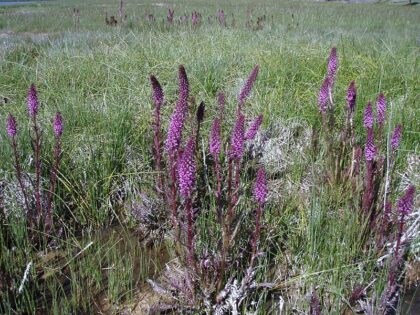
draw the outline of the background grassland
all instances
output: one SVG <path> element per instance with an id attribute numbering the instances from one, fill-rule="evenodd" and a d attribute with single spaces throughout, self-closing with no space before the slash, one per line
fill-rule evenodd
<path id="1" fill-rule="evenodd" d="M 55 1 L 0 8 L 0 96 L 8 98 L 9 102 L 0 106 L 0 121 L 4 123 L 9 112 L 18 116 L 20 145 L 25 169 L 29 173 L 30 147 L 25 101 L 27 88 L 33 82 L 37 85 L 42 109 L 40 115 L 44 128 L 45 149 L 43 155 L 45 165 L 51 162 L 52 132 L 49 125 L 56 110 L 61 111 L 65 120 L 63 165 L 60 172 L 55 221 L 63 225 L 66 240 L 59 240 L 63 262 L 69 262 L 65 275 L 71 275 L 73 288 L 68 292 L 59 276 L 54 275 L 45 283 L 37 280 L 38 274 L 50 268 L 48 260 L 37 260 L 38 255 L 25 238 L 26 232 L 17 219 L 6 224 L 15 239 L 16 250 L 2 249 L 0 265 L 14 275 L 17 287 L 28 261 L 33 260 L 38 269 L 32 271 L 32 279 L 24 294 L 11 299 L 2 295 L 1 312 L 12 313 L 11 309 L 32 312 L 38 307 L 54 306 L 51 311 L 61 315 L 64 310 L 88 310 L 94 308 L 93 297 L 106 288 L 111 303 L 119 304 L 131 298 L 134 291 L 133 270 L 140 270 L 140 283 L 159 269 L 160 260 L 133 241 L 129 229 L 135 226 L 128 209 L 114 202 L 122 185 L 130 192 L 151 187 L 151 109 L 149 75 L 155 73 L 163 85 L 167 100 L 163 115 L 165 127 L 177 95 L 177 66 L 182 63 L 187 70 L 193 95 L 207 104 L 205 131 L 209 128 L 216 111 L 216 92 L 226 90 L 229 115 L 233 117 L 237 94 L 245 78 L 256 63 L 261 69 L 250 103 L 244 110 L 249 118 L 264 113 L 264 129 L 277 122 L 297 121 L 310 125 L 320 123 L 317 105 L 318 91 L 326 71 L 326 58 L 331 47 L 337 46 L 340 64 L 336 89 L 336 102 L 340 112 L 344 112 L 346 88 L 351 80 L 356 80 L 358 91 L 356 120 L 359 126 L 365 104 L 383 92 L 393 105 L 392 124 L 404 123 L 404 134 L 399 159 L 401 169 L 405 168 L 405 154 L 418 153 L 419 135 L 418 118 L 420 105 L 420 8 L 389 4 L 364 4 L 320 3 L 301 1 L 176 1 L 126 1 L 127 24 L 113 28 L 105 25 L 105 13 L 118 16 L 119 1 Z M 296 195 L 284 196 L 266 214 L 270 235 L 266 235 L 265 247 L 270 254 L 262 263 L 260 280 L 268 281 L 285 274 L 295 274 L 290 283 L 305 283 L 291 293 L 288 303 L 305 309 L 308 300 L 294 301 L 292 295 L 305 296 L 305 289 L 321 283 L 326 300 L 331 300 L 329 312 L 337 314 L 356 281 L 366 284 L 373 278 L 377 278 L 373 288 L 380 292 L 383 287 L 386 271 L 376 272 L 374 252 L 371 257 L 360 248 L 357 214 L 330 211 L 331 190 L 319 195 L 313 194 L 310 208 L 305 208 Z M 121 260 L 120 248 L 98 240 L 97 234 L 117 222 L 124 222 L 126 232 L 108 242 L 122 240 L 132 255 Z M 11 180 L 13 172 L 10 150 L 4 127 L 0 131 L 0 167 L 4 181 Z M 175 8 L 175 18 L 196 10 L 203 15 L 202 23 L 197 29 L 185 24 L 166 25 L 167 8 Z M 253 31 L 246 26 L 247 12 L 252 12 L 253 24 L 258 16 L 267 15 L 263 30 Z M 217 9 L 225 10 L 228 27 L 221 27 L 214 21 Z M 304 170 L 297 167 L 288 171 L 297 183 L 304 175 Z M 72 258 L 91 241 L 95 241 L 82 260 Z M 271 306 L 265 294 L 258 305 L 262 313 Z M 73 8 L 80 8 L 80 26 L 74 27 Z M 145 14 L 153 14 L 157 22 L 146 22 Z M 81 293 L 91 287 L 92 295 Z M 213 16 L 213 24 L 208 23 L 207 16 Z M 20 210 L 12 209 L 18 219 Z"/>

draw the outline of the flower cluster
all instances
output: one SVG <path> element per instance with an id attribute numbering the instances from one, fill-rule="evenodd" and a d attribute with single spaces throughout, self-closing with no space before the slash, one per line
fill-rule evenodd
<path id="1" fill-rule="evenodd" d="M 178 167 L 178 171 L 179 187 L 181 195 L 185 198 L 189 198 L 193 190 L 195 183 L 196 164 L 195 159 L 195 140 L 191 136 L 179 160 Z"/>
<path id="2" fill-rule="evenodd" d="M 395 127 L 391 140 L 391 146 L 393 150 L 394 150 L 398 149 L 400 142 L 402 130 L 402 126 L 399 124 Z"/>
<path id="3" fill-rule="evenodd" d="M 337 51 L 335 47 L 334 46 L 331 50 L 331 51 L 328 62 L 328 68 L 327 66 L 328 72 L 328 79 L 329 77 L 331 81 L 331 85 L 335 84 L 334 83 L 334 79 L 336 75 L 338 67 Z"/>
<path id="4" fill-rule="evenodd" d="M 230 150 L 229 155 L 231 159 L 240 159 L 242 156 L 244 152 L 244 143 L 245 139 L 244 134 L 245 133 L 244 126 L 245 117 L 244 116 L 241 112 L 238 112 L 238 116 L 232 133 L 231 140 L 231 146 Z"/>
<path id="5" fill-rule="evenodd" d="M 60 112 L 57 112 L 55 118 L 54 117 L 53 127 L 54 133 L 57 138 L 59 138 L 62 136 L 63 130 L 63 120 L 62 116 Z"/>
<path id="6" fill-rule="evenodd" d="M 13 138 L 16 136 L 17 132 L 17 123 L 15 118 L 13 115 L 9 114 L 7 121 L 7 133 L 9 137 Z"/>
<path id="7" fill-rule="evenodd" d="M 259 70 L 259 65 L 256 65 L 250 74 L 241 90 L 240 94 L 239 92 L 238 101 L 239 105 L 242 106 L 247 98 L 251 92 L 253 86 L 256 80 Z"/>
<path id="8" fill-rule="evenodd" d="M 374 123 L 373 115 L 372 106 L 371 102 L 368 102 L 364 112 L 363 124 L 365 128 L 369 129 L 373 128 L 373 121 Z"/>
<path id="9" fill-rule="evenodd" d="M 262 167 L 258 169 L 256 181 L 254 187 L 254 197 L 257 202 L 261 205 L 264 205 L 267 199 L 268 192 L 266 176 L 265 175 L 265 171 L 263 167 Z"/>
<path id="10" fill-rule="evenodd" d="M 261 114 L 252 122 L 249 128 L 246 132 L 245 135 L 245 139 L 248 140 L 253 140 L 255 137 L 262 123 L 263 119 L 263 115 Z"/>
<path id="11" fill-rule="evenodd" d="M 398 210 L 401 214 L 406 215 L 410 213 L 413 209 L 414 203 L 414 199 L 415 187 L 411 184 L 406 191 L 405 195 L 398 200 Z"/>
<path id="12" fill-rule="evenodd" d="M 30 118 L 34 118 L 37 114 L 38 113 L 39 105 L 36 88 L 34 84 L 31 84 L 31 85 L 28 92 L 27 101 L 28 111 Z"/>
<path id="13" fill-rule="evenodd" d="M 220 120 L 221 119 L 217 118 L 213 121 L 209 142 L 209 150 L 212 155 L 215 156 L 219 154 L 221 150 L 221 129 Z"/>
<path id="14" fill-rule="evenodd" d="M 327 106 L 329 93 L 329 77 L 325 78 L 321 86 L 318 98 L 319 111 L 323 114 L 326 114 L 327 110 Z"/>
<path id="15" fill-rule="evenodd" d="M 347 91 L 347 108 L 352 112 L 354 112 L 356 102 L 357 92 L 355 81 L 351 81 L 351 82 Z"/>
<path id="16" fill-rule="evenodd" d="M 378 98 L 376 106 L 377 108 L 377 122 L 379 126 L 382 126 L 384 124 L 386 117 L 386 100 L 384 94 L 381 93 Z"/>

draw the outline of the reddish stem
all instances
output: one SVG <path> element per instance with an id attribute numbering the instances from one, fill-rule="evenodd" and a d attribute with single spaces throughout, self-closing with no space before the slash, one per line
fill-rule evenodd
<path id="1" fill-rule="evenodd" d="M 401 239 L 403 234 L 404 224 L 404 214 L 402 214 L 399 222 L 397 239 L 397 243 L 395 249 L 394 255 L 394 259 L 390 268 L 389 274 L 389 278 L 388 280 L 390 285 L 393 285 L 395 282 L 395 275 L 397 271 L 398 263 L 400 259 L 399 250 L 401 243 Z"/>
<path id="2" fill-rule="evenodd" d="M 41 150 L 41 138 L 40 131 L 38 127 L 36 119 L 36 114 L 33 118 L 33 127 L 35 134 L 34 154 L 35 162 L 35 169 L 36 175 L 35 188 L 36 210 L 36 220 L 39 220 L 39 217 L 41 213 L 41 193 L 40 189 L 41 173 L 41 162 L 40 158 Z"/>
<path id="3" fill-rule="evenodd" d="M 171 170 L 170 168 L 171 186 L 171 192 L 170 201 L 172 209 L 172 218 L 175 231 L 176 239 L 177 239 L 178 226 L 177 215 L 177 197 L 176 176 L 176 161 L 175 154 L 171 154 L 170 160 L 170 164 Z"/>
<path id="4" fill-rule="evenodd" d="M 214 165 L 217 183 L 216 197 L 217 209 L 217 214 L 219 223 L 222 224 L 222 218 L 221 199 L 221 168 L 220 161 L 218 155 L 215 155 L 213 156 L 215 164 Z"/>
<path id="5" fill-rule="evenodd" d="M 156 170 L 158 173 L 158 188 L 161 193 L 163 192 L 164 183 L 163 176 L 161 169 L 161 158 L 160 137 L 160 109 L 161 108 L 157 107 L 156 108 L 154 116 L 155 120 L 153 125 L 154 135 L 154 142 L 155 164 Z"/>
<path id="6" fill-rule="evenodd" d="M 194 230 L 193 223 L 192 202 L 192 198 L 187 198 L 185 207 L 187 218 L 187 243 L 188 255 L 187 259 L 188 263 L 192 266 L 195 266 L 194 247 Z"/>
<path id="7" fill-rule="evenodd" d="M 50 185 L 51 185 L 48 197 L 47 207 L 45 213 L 45 229 L 46 233 L 50 233 L 52 226 L 52 212 L 51 214 L 53 196 L 55 192 L 56 186 L 57 177 L 59 166 L 61 159 L 61 137 L 57 136 L 56 135 L 56 139 L 54 153 L 54 165 L 51 172 L 50 179 Z"/>
<path id="8" fill-rule="evenodd" d="M 28 200 L 25 188 L 23 184 L 22 177 L 21 167 L 20 165 L 16 139 L 14 137 L 12 140 L 12 146 L 15 159 L 15 167 L 17 179 L 22 192 L 26 209 L 28 214 L 30 218 L 29 222 L 31 225 L 33 217 L 33 214 L 30 207 L 29 206 Z"/>
<path id="9" fill-rule="evenodd" d="M 256 213 L 256 218 L 255 229 L 253 237 L 251 244 L 252 248 L 251 263 L 250 265 L 252 266 L 256 257 L 257 253 L 257 246 L 260 235 L 261 224 L 260 224 L 263 207 L 259 202 L 258 205 Z"/>

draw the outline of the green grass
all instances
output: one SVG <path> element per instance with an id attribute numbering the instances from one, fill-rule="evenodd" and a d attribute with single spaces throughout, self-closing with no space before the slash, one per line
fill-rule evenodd
<path id="1" fill-rule="evenodd" d="M 358 91 L 356 121 L 360 126 L 364 105 L 382 91 L 393 105 L 392 125 L 400 121 L 405 127 L 398 168 L 404 169 L 406 153 L 418 153 L 420 131 L 418 126 L 420 73 L 420 7 L 389 4 L 354 4 L 264 0 L 257 3 L 253 1 L 176 1 L 175 16 L 197 10 L 204 16 L 203 23 L 196 30 L 184 24 L 170 27 L 164 22 L 169 4 L 165 1 L 136 3 L 127 0 L 128 23 L 122 27 L 107 27 L 104 22 L 105 13 L 118 16 L 118 1 L 88 0 L 84 1 L 57 1 L 0 8 L 0 96 L 9 98 L 9 103 L 0 106 L 0 121 L 4 123 L 9 111 L 18 117 L 20 146 L 23 161 L 29 161 L 31 152 L 25 101 L 27 89 L 32 81 L 37 85 L 41 104 L 40 118 L 44 128 L 45 149 L 42 154 L 45 166 L 51 162 L 52 131 L 49 126 L 55 112 L 60 110 L 66 123 L 63 139 L 64 156 L 60 172 L 54 220 L 62 225 L 64 235 L 57 240 L 64 262 L 69 262 L 65 274 L 54 273 L 43 283 L 33 268 L 25 292 L 14 300 L 0 294 L 2 313 L 35 312 L 35 308 L 46 308 L 57 314 L 92 311 L 95 298 L 104 290 L 111 303 L 122 305 L 134 297 L 135 289 L 149 277 L 154 277 L 162 262 L 131 239 L 134 225 L 128 205 L 115 203 L 116 190 L 125 184 L 130 200 L 138 189 L 146 191 L 152 188 L 151 109 L 149 74 L 155 74 L 163 85 L 169 105 L 175 104 L 177 87 L 177 66 L 182 63 L 187 70 L 193 95 L 207 104 L 204 133 L 208 130 L 216 111 L 217 90 L 226 90 L 228 117 L 233 118 L 237 95 L 247 75 L 255 64 L 260 64 L 260 72 L 250 103 L 244 110 L 249 118 L 264 113 L 264 129 L 277 122 L 285 123 L 296 120 L 310 125 L 320 125 L 317 103 L 318 91 L 325 74 L 327 56 L 331 47 L 337 46 L 340 63 L 336 88 L 336 100 L 339 113 L 344 114 L 346 88 L 351 80 L 356 80 Z M 262 261 L 258 279 L 262 281 L 280 280 L 285 284 L 279 294 L 299 297 L 300 301 L 289 300 L 290 305 L 307 312 L 308 302 L 303 296 L 318 284 L 329 313 L 337 314 L 355 283 L 367 284 L 374 278 L 378 279 L 373 286 L 379 293 L 386 278 L 386 271 L 376 271 L 375 253 L 361 248 L 357 214 L 349 212 L 338 192 L 322 189 L 310 193 L 308 206 L 297 193 L 281 194 L 278 202 L 271 204 L 265 215 L 266 227 L 263 245 L 268 254 Z M 19 216 L 21 209 L 8 209 L 15 215 L 0 227 L 13 239 L 15 250 L 5 248 L 4 233 L 0 235 L 1 256 L 0 269 L 14 275 L 15 286 L 19 286 L 27 263 L 32 260 L 36 270 L 46 272 L 50 268 L 31 245 Z M 5 130 L 0 130 L 0 169 L 5 181 L 13 178 L 12 157 Z M 304 159 L 281 175 L 295 183 L 300 183 L 312 161 Z M 116 223 L 126 225 L 128 231 L 103 243 L 95 241 L 100 233 Z M 224 8 L 229 25 L 234 13 L 237 26 L 225 28 L 207 22 L 207 16 L 214 16 L 218 8 Z M 252 10 L 254 23 L 257 16 L 267 15 L 264 30 L 251 32 L 246 26 L 246 10 Z M 271 307 L 272 295 L 262 294 L 258 306 L 261 314 Z M 80 9 L 80 27 L 75 29 L 72 14 L 74 6 Z M 91 241 L 95 242 L 80 259 L 73 257 Z M 163 115 L 165 127 L 173 106 L 165 106 Z M 147 23 L 144 18 L 146 13 L 154 14 L 157 23 Z M 62 287 L 62 277 L 71 277 L 71 287 Z M 204 236 L 207 220 L 197 223 Z M 128 256 L 120 260 L 121 242 Z M 34 173 L 28 163 L 24 163 L 25 172 Z M 364 136 L 362 132 L 357 137 L 360 142 Z"/>

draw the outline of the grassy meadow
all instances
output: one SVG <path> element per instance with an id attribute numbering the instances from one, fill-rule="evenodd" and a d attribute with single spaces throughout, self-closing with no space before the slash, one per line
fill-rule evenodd
<path id="1" fill-rule="evenodd" d="M 253 290 L 238 303 L 239 314 L 309 314 L 317 291 L 321 314 L 353 314 L 365 305 L 364 314 L 375 314 L 387 284 L 395 238 L 379 248 L 357 209 L 362 190 L 324 180 L 329 166 L 322 140 L 318 152 L 310 145 L 314 130 L 322 129 L 317 96 L 326 73 L 328 56 L 332 47 L 336 47 L 339 64 L 334 90 L 337 131 L 345 125 L 347 86 L 354 79 L 357 86 L 357 101 L 354 116 L 357 144 L 364 146 L 363 112 L 368 101 L 375 103 L 379 92 L 387 98 L 387 127 L 384 134 L 389 138 L 394 126 L 402 123 L 403 133 L 390 184 L 389 198 L 395 205 L 410 183 L 419 191 L 420 32 L 420 5 L 407 6 L 399 3 L 351 4 L 341 2 L 220 0 L 142 1 L 126 0 L 126 21 L 120 24 L 118 0 L 55 0 L 14 6 L 0 6 L 0 211 L 0 314 L 146 314 L 163 301 L 146 280 L 162 280 L 166 265 L 179 263 L 168 219 L 158 219 L 153 230 L 135 215 L 144 194 L 153 200 L 157 173 L 154 168 L 152 119 L 153 107 L 149 75 L 156 75 L 163 87 L 165 102 L 162 108 L 163 140 L 178 96 L 178 66 L 184 64 L 195 103 L 205 102 L 206 108 L 198 149 L 203 197 L 195 221 L 197 254 L 217 248 L 213 239 L 221 238 L 215 219 L 216 202 L 212 192 L 211 160 L 206 152 L 213 119 L 218 115 L 217 93 L 224 90 L 226 97 L 224 139 L 227 145 L 236 117 L 237 96 L 254 66 L 260 65 L 258 77 L 243 110 L 247 120 L 263 113 L 261 136 L 248 146 L 240 185 L 240 227 L 250 235 L 254 225 L 252 191 L 257 166 L 263 164 L 266 168 L 269 191 L 262 221 L 260 250 L 255 269 L 255 283 L 270 284 Z M 14 158 L 6 128 L 7 114 L 12 113 L 18 121 L 18 143 L 22 171 L 30 183 L 35 175 L 29 118 L 27 114 L 26 97 L 31 82 L 37 87 L 40 106 L 38 120 L 42 130 L 42 183 L 47 183 L 53 162 L 54 135 L 51 123 L 57 110 L 63 115 L 62 156 L 54 199 L 52 233 L 46 233 L 39 228 L 28 226 L 14 167 Z M 419 204 L 415 194 L 414 210 L 404 226 L 411 232 L 398 280 L 401 295 L 396 314 L 414 314 L 410 308 L 419 298 L 420 257 Z M 245 236 L 241 234 L 232 256 L 247 255 Z M 238 262 L 238 268 L 224 276 L 241 281 L 246 268 Z M 350 298 L 358 285 L 364 289 L 364 298 L 353 305 Z M 194 26 L 190 23 L 193 10 L 201 13 L 201 22 Z M 226 26 L 219 24 L 216 15 L 218 9 L 224 9 Z M 105 25 L 105 15 L 117 17 L 117 26 Z M 204 309 L 185 308 L 173 312 L 206 313 Z M 174 24 L 167 23 L 167 8 L 174 9 Z M 267 150 L 263 137 L 269 139 L 272 150 Z M 183 143 L 193 127 L 187 125 Z M 397 235 L 396 223 L 389 234 Z M 187 23 L 180 20 L 182 15 L 188 15 Z M 73 8 L 79 9 L 80 17 L 74 14 Z M 330 133 L 326 139 L 338 136 Z"/>

